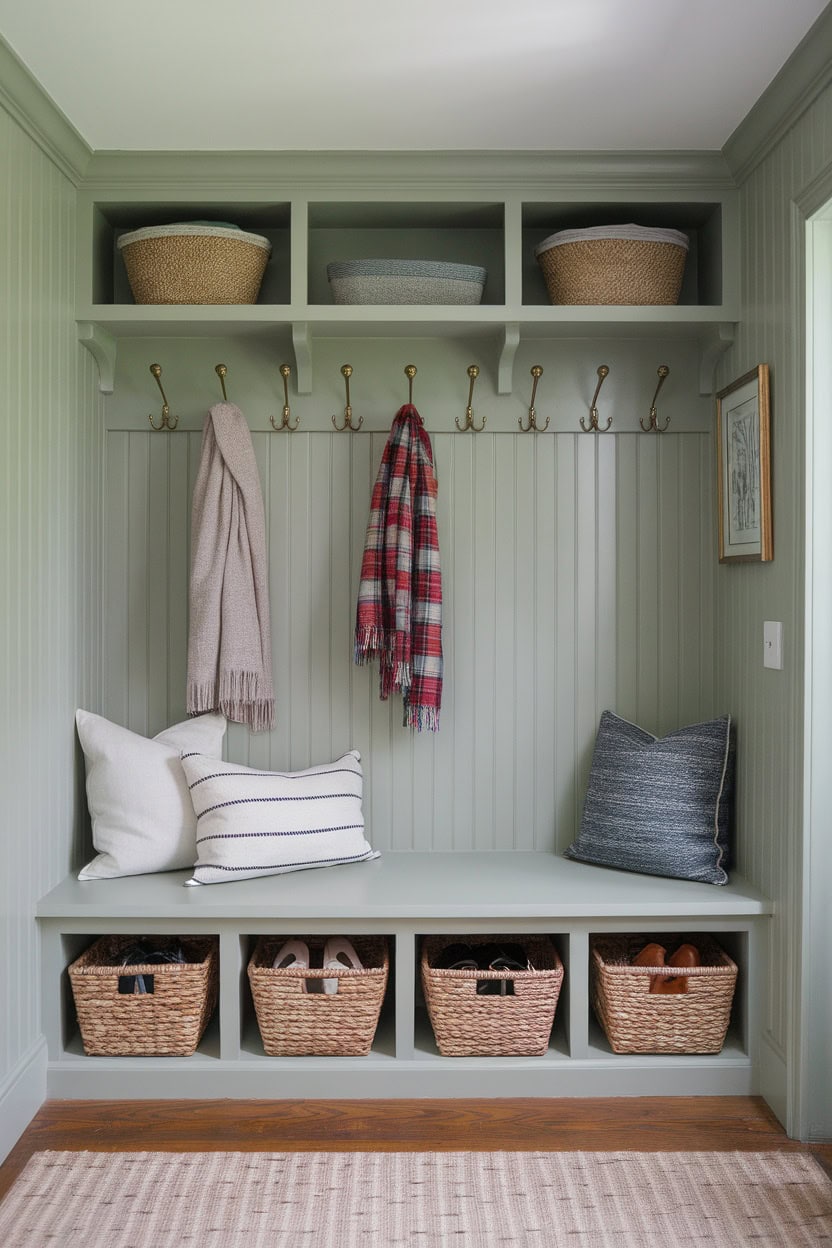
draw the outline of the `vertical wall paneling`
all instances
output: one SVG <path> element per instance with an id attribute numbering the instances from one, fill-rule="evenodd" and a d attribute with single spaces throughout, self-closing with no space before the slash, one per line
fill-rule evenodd
<path id="1" fill-rule="evenodd" d="M 763 1091 L 780 1110 L 785 1110 L 787 1067 L 799 1071 L 799 1034 L 792 986 L 799 982 L 801 904 L 802 667 L 804 516 L 804 361 L 801 337 L 794 330 L 802 322 L 803 239 L 794 236 L 795 201 L 832 166 L 832 88 L 827 87 L 748 176 L 740 189 L 742 229 L 742 316 L 734 346 L 719 366 L 720 387 L 762 362 L 771 367 L 774 560 L 768 565 L 721 566 L 716 580 L 717 686 L 720 702 L 735 714 L 738 728 L 738 829 L 739 867 L 777 903 L 771 926 L 763 1025 L 771 1075 Z M 765 619 L 783 621 L 784 669 L 776 672 L 762 667 L 762 626 Z"/>
<path id="2" fill-rule="evenodd" d="M 352 657 L 355 605 L 371 491 L 385 441 L 384 435 L 304 434 L 253 433 L 266 500 L 277 724 L 271 734 L 252 734 L 238 724 L 228 727 L 228 757 L 254 767 L 305 767 L 354 747 L 361 752 L 367 776 L 367 826 L 378 849 L 564 849 L 576 832 L 598 716 L 607 706 L 659 733 L 706 714 L 711 705 L 712 600 L 705 591 L 713 561 L 709 435 L 693 432 L 660 438 L 644 435 L 434 433 L 444 597 L 445 692 L 440 733 L 413 734 L 401 726 L 401 700 L 379 701 L 377 667 L 355 668 Z M 139 731 L 155 731 L 181 714 L 184 702 L 189 502 L 199 455 L 199 434 L 116 430 L 106 435 L 105 561 L 108 599 L 106 659 L 107 711 Z"/>
<path id="3" fill-rule="evenodd" d="M 0 194 L 0 344 L 3 361 L 4 430 L 0 488 L 3 535 L 0 558 L 4 605 L 0 626 L 4 714 L 0 760 L 6 832 L 0 845 L 0 909 L 4 950 L 13 951 L 0 978 L 0 1103 L 29 1064 L 40 1038 L 38 946 L 33 914 L 36 900 L 66 874 L 84 843 L 82 774 L 74 741 L 73 719 L 76 706 L 100 709 L 100 685 L 101 411 L 93 362 L 78 346 L 74 322 L 75 187 L 41 150 L 0 108 L 0 154 L 6 174 Z"/>

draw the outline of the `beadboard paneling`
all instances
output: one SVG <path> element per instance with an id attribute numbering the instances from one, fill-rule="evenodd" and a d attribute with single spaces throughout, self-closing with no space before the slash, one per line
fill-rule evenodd
<path id="1" fill-rule="evenodd" d="M 708 713 L 713 701 L 713 557 L 710 436 L 702 434 L 656 435 L 433 435 L 439 488 L 438 517 L 444 588 L 445 691 L 440 733 L 413 734 L 401 727 L 401 700 L 378 701 L 376 668 L 356 668 L 351 660 L 354 613 L 370 494 L 386 436 L 380 433 L 352 436 L 299 432 L 291 436 L 253 433 L 267 510 L 277 728 L 255 736 L 238 725 L 229 728 L 228 754 L 235 761 L 266 768 L 304 767 L 353 747 L 360 749 L 367 774 L 366 813 L 372 841 L 381 850 L 542 850 L 565 847 L 575 832 L 599 714 L 606 706 L 661 733 Z M 184 716 L 189 498 L 198 461 L 200 434 L 109 431 L 106 438 L 104 712 L 137 731 L 151 735 Z"/>
<path id="2" fill-rule="evenodd" d="M 734 346 L 720 368 L 720 386 L 765 361 L 771 367 L 774 562 L 722 567 L 717 578 L 718 689 L 737 717 L 739 740 L 738 796 L 740 869 L 777 903 L 771 929 L 763 1028 L 767 1044 L 796 1074 L 800 1063 L 798 1024 L 800 979 L 803 674 L 802 636 L 804 605 L 804 362 L 802 337 L 794 332 L 802 317 L 803 240 L 793 249 L 794 200 L 832 164 L 832 88 L 826 90 L 754 170 L 741 188 L 742 246 L 742 319 Z M 762 621 L 782 620 L 784 632 L 784 670 L 765 670 L 762 665 Z M 787 1088 L 763 1089 L 774 1103 L 785 1104 Z M 798 1126 L 792 1112 L 789 1129 Z"/>
<path id="3" fill-rule="evenodd" d="M 99 695 L 101 478 L 100 472 L 102 412 L 95 397 L 93 360 L 77 345 L 74 318 L 75 191 L 72 185 L 4 110 L 0 109 L 0 156 L 5 173 L 0 194 L 0 356 L 3 360 L 3 452 L 0 458 L 0 562 L 3 590 L 0 639 L 4 713 L 0 754 L 5 830 L 0 842 L 0 906 L 4 971 L 0 978 L 0 1095 L 7 1090 L 39 1039 L 39 965 L 34 909 L 36 900 L 66 874 L 82 843 L 83 781 L 74 742 L 74 711 L 79 704 L 97 708 Z"/>

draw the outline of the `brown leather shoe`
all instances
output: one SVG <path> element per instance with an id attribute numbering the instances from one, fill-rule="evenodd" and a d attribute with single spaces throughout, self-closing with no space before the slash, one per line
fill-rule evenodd
<path id="1" fill-rule="evenodd" d="M 699 951 L 694 945 L 687 943 L 680 945 L 667 961 L 665 965 L 680 968 L 693 967 L 701 965 L 701 959 Z M 650 992 L 665 994 L 687 993 L 688 989 L 688 976 L 678 977 L 655 977 Z"/>

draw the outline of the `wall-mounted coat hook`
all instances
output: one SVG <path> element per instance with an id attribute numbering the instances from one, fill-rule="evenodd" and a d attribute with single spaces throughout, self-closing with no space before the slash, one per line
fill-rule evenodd
<path id="1" fill-rule="evenodd" d="M 642 418 L 639 423 L 643 431 L 648 432 L 652 431 L 660 433 L 666 431 L 670 422 L 670 417 L 667 418 L 663 426 L 658 425 L 656 402 L 660 391 L 670 371 L 668 365 L 661 365 L 657 370 L 658 383 L 653 397 L 647 425 Z"/>
<path id="2" fill-rule="evenodd" d="M 222 391 L 223 401 L 228 402 L 225 380 L 228 370 L 226 365 L 222 364 L 217 364 L 214 371 L 215 371 L 219 379 Z"/>
<path id="3" fill-rule="evenodd" d="M 170 408 L 161 381 L 162 368 L 158 363 L 153 363 L 149 370 L 155 379 L 162 396 L 163 404 L 160 423 L 156 425 L 152 414 L 147 415 L 153 431 L 159 431 L 163 429 L 174 430 L 178 423 L 178 417 L 170 416 Z"/>
<path id="4" fill-rule="evenodd" d="M 541 425 L 537 425 L 537 416 L 535 406 L 535 399 L 538 382 L 544 371 L 541 365 L 534 365 L 530 371 L 533 381 L 530 405 L 528 412 L 528 424 L 524 425 L 522 417 L 518 418 L 518 425 L 522 431 L 527 432 L 531 430 L 538 431 L 545 431 L 549 425 L 550 417 L 546 418 L 545 424 Z"/>
<path id="5" fill-rule="evenodd" d="M 346 404 L 344 410 L 344 422 L 340 425 L 337 423 L 335 415 L 331 416 L 332 423 L 336 431 L 343 431 L 348 428 L 353 431 L 358 431 L 363 423 L 363 416 L 359 417 L 358 422 L 353 425 L 352 416 L 352 408 L 350 402 L 350 378 L 353 372 L 353 367 L 349 364 L 344 364 L 340 370 L 345 382 L 346 394 Z"/>
<path id="6" fill-rule="evenodd" d="M 413 405 L 413 382 L 417 372 L 417 367 L 412 364 L 408 364 L 404 369 L 405 376 L 408 378 L 409 387 L 408 394 L 408 404 Z"/>
<path id="7" fill-rule="evenodd" d="M 608 420 L 606 425 L 602 428 L 599 424 L 599 418 L 597 402 L 601 387 L 610 371 L 608 365 L 600 365 L 597 370 L 598 380 L 590 408 L 589 423 L 586 423 L 583 417 L 579 418 L 581 427 L 585 432 L 608 432 L 612 425 L 612 416 Z"/>
<path id="8" fill-rule="evenodd" d="M 291 367 L 287 364 L 282 364 L 279 369 L 280 374 L 283 379 L 284 391 L 284 402 L 281 423 L 277 424 L 273 415 L 270 418 L 270 423 L 275 431 L 279 431 L 283 430 L 291 432 L 295 431 L 299 425 L 299 418 L 295 421 L 294 425 L 290 423 L 290 409 L 288 391 L 288 379 L 291 374 Z"/>
<path id="9" fill-rule="evenodd" d="M 455 423 L 458 429 L 463 432 L 470 430 L 476 433 L 482 431 L 485 426 L 487 417 L 483 417 L 479 426 L 474 423 L 473 414 L 472 401 L 474 386 L 480 370 L 476 364 L 471 364 L 466 371 L 469 378 L 469 384 L 468 401 L 465 413 L 465 418 L 464 423 L 460 423 L 459 418 L 455 418 Z"/>

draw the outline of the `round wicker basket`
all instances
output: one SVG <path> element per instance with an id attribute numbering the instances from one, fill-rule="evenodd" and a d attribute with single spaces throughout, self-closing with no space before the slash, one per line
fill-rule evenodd
<path id="1" fill-rule="evenodd" d="M 534 251 L 544 276 L 551 303 L 555 305 L 672 305 L 678 302 L 689 243 L 687 236 L 676 230 L 656 229 L 627 225 L 561 231 L 545 239 Z"/>
<path id="2" fill-rule="evenodd" d="M 177 224 L 139 229 L 123 235 L 117 240 L 136 304 L 252 304 L 256 302 L 271 248 L 269 240 L 262 236 L 227 227 L 190 224 Z"/>

